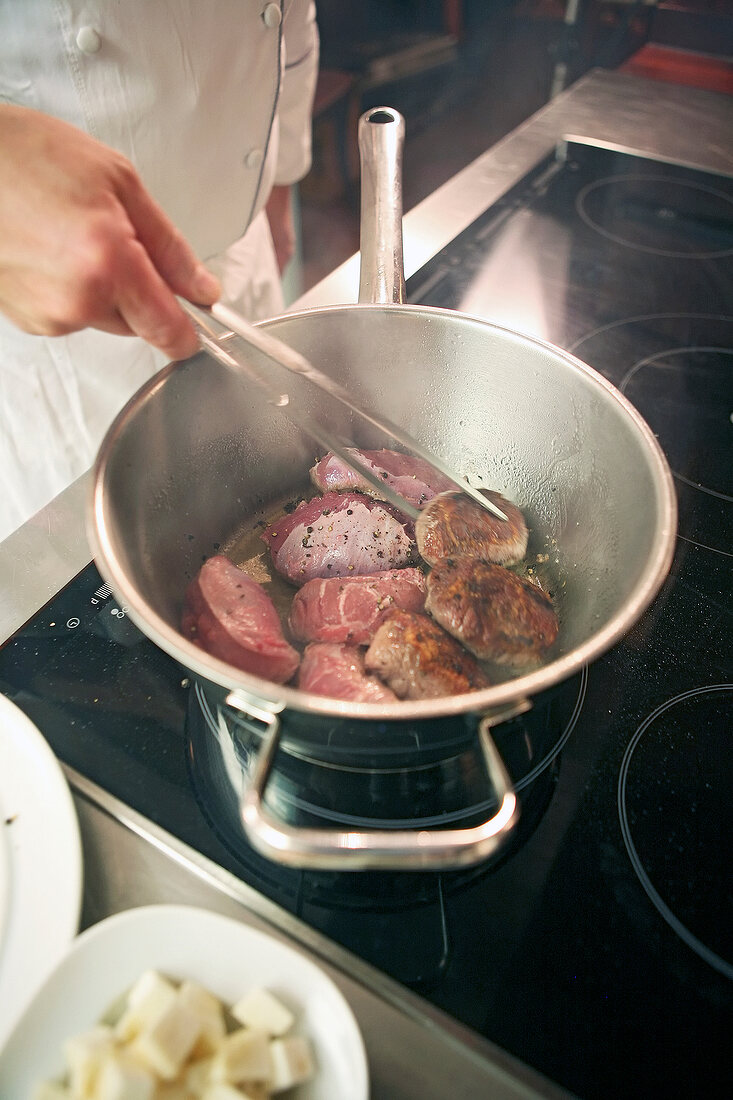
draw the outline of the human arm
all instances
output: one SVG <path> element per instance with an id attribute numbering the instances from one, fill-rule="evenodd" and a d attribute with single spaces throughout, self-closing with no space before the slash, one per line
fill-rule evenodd
<path id="1" fill-rule="evenodd" d="M 132 165 L 123 156 L 67 123 L 28 108 L 0 103 L 0 310 L 21 329 L 34 334 L 61 335 L 88 327 L 125 335 L 137 334 L 174 359 L 193 354 L 198 346 L 193 327 L 175 300 L 175 294 L 208 305 L 218 298 L 218 283 L 199 262 L 186 241 L 147 192 Z"/>

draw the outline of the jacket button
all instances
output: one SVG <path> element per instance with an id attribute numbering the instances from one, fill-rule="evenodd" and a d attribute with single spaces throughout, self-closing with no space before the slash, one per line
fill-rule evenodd
<path id="1" fill-rule="evenodd" d="M 262 163 L 264 154 L 262 150 L 258 148 L 252 148 L 246 155 L 244 159 L 245 166 L 249 169 L 256 169 L 260 167 Z"/>
<path id="2" fill-rule="evenodd" d="M 268 3 L 262 11 L 262 18 L 266 26 L 270 28 L 276 28 L 280 25 L 282 18 L 281 7 L 276 3 Z"/>
<path id="3" fill-rule="evenodd" d="M 81 51 L 86 54 L 94 54 L 101 48 L 101 38 L 97 31 L 91 26 L 82 26 L 78 32 L 76 38 L 76 44 Z"/>

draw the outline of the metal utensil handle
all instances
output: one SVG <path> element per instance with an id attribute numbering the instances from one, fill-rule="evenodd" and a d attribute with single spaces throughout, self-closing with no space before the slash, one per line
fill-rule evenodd
<path id="1" fill-rule="evenodd" d="M 335 438 L 300 410 L 289 410 L 287 394 L 277 392 L 271 382 L 254 369 L 229 341 L 238 336 L 281 367 L 301 376 L 407 451 L 427 462 L 483 508 L 502 521 L 508 520 L 504 512 L 466 481 L 461 481 L 442 460 L 428 452 L 404 430 L 356 404 L 347 391 L 298 352 L 260 326 L 255 326 L 223 303 L 215 303 L 211 308 L 196 306 L 180 298 L 180 303 L 193 322 L 202 345 L 211 355 L 232 368 L 239 367 L 249 379 L 264 387 L 272 402 L 318 442 L 339 456 L 351 470 L 365 477 L 380 495 L 415 520 L 419 512 L 373 473 L 357 454 L 348 454 L 345 449 L 355 444 Z M 402 156 L 405 129 L 404 118 L 393 108 L 381 107 L 365 112 L 359 120 L 359 143 L 362 162 L 361 242 L 361 273 L 360 300 L 375 303 L 402 303 L 405 299 L 405 290 L 402 237 Z M 211 323 L 213 317 L 225 330 L 218 333 Z"/>
<path id="2" fill-rule="evenodd" d="M 387 501 L 414 521 L 419 517 L 419 511 L 392 488 L 355 452 L 353 442 L 339 439 L 333 431 L 329 431 L 300 407 L 292 409 L 287 395 L 232 346 L 231 338 L 241 334 L 236 331 L 217 333 L 203 309 L 182 301 L 183 307 L 193 323 L 203 349 L 214 358 L 230 369 L 236 371 L 265 391 L 271 404 L 277 406 L 300 430 L 304 431 L 326 451 L 334 453 L 353 472 L 367 480 L 380 498 Z M 275 355 L 269 351 L 256 340 L 249 341 L 271 358 Z M 292 358 L 299 355 L 293 349 L 289 349 Z"/>
<path id="3" fill-rule="evenodd" d="M 415 521 L 420 511 L 401 496 L 363 460 L 353 441 L 340 438 L 317 422 L 299 406 L 292 410 L 287 395 L 240 353 L 234 342 L 238 336 L 276 363 L 301 376 L 401 445 L 408 451 L 423 459 L 451 480 L 457 490 L 465 492 L 499 519 L 506 520 L 504 513 L 491 501 L 457 478 L 440 459 L 424 450 L 415 440 L 384 418 L 380 419 L 356 404 L 341 386 L 315 367 L 298 352 L 264 330 L 252 325 L 229 308 L 220 304 L 208 309 L 181 300 L 181 305 L 193 323 L 202 346 L 211 356 L 265 390 L 271 403 L 279 407 L 284 414 L 328 451 L 332 451 L 355 473 L 365 478 L 379 495 Z M 212 321 L 221 327 L 216 329 Z"/>
<path id="4" fill-rule="evenodd" d="M 486 769 L 495 791 L 499 805 L 494 815 L 482 824 L 470 828 L 371 830 L 364 831 L 295 827 L 276 819 L 264 804 L 265 789 L 274 763 L 282 731 L 279 714 L 252 707 L 235 692 L 228 696 L 226 702 L 249 717 L 264 723 L 267 728 L 264 742 L 258 754 L 249 785 L 245 787 L 240 800 L 240 812 L 247 836 L 257 850 L 277 863 L 308 869 L 358 870 L 367 868 L 384 870 L 451 869 L 478 863 L 493 854 L 505 843 L 519 816 L 517 799 L 510 778 L 490 733 L 491 726 L 525 712 L 531 704 L 521 699 L 513 708 L 480 719 L 478 736 Z"/>
<path id="5" fill-rule="evenodd" d="M 375 304 L 403 303 L 406 299 L 403 256 L 402 215 L 402 159 L 405 131 L 404 119 L 395 109 L 387 107 L 378 107 L 368 111 L 359 119 L 358 134 L 361 168 L 360 244 L 361 257 L 359 301 Z"/>

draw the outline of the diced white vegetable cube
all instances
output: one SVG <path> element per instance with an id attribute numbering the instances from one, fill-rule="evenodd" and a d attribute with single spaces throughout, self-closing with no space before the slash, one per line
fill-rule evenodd
<path id="1" fill-rule="evenodd" d="M 246 1090 L 238 1088 L 228 1083 L 220 1082 L 208 1086 L 206 1090 L 202 1095 L 201 1100 L 254 1100 Z"/>
<path id="2" fill-rule="evenodd" d="M 66 1041 L 63 1048 L 67 1069 L 64 1079 L 39 1083 L 31 1100 L 266 1100 L 309 1079 L 315 1073 L 313 1050 L 306 1039 L 288 1033 L 296 1022 L 293 1012 L 266 988 L 256 988 L 243 995 L 231 1009 L 205 987 L 189 979 L 177 984 L 153 969 L 143 973 L 126 996 L 119 997 L 97 1026 Z M 243 1026 L 228 1034 L 232 1021 L 228 1013 Z"/>
<path id="3" fill-rule="evenodd" d="M 177 1077 L 183 1064 L 190 1054 L 200 1034 L 201 1022 L 199 1018 L 186 1003 L 182 1003 L 177 991 L 174 1001 L 157 1016 L 136 1036 L 129 1048 L 134 1057 L 164 1080 L 172 1080 Z"/>
<path id="4" fill-rule="evenodd" d="M 154 1100 L 193 1100 L 194 1097 L 199 1100 L 199 1094 L 192 1094 L 190 1090 L 182 1083 L 178 1081 L 172 1082 L 158 1082 L 156 1090 L 154 1094 Z"/>
<path id="5" fill-rule="evenodd" d="M 223 1005 L 219 999 L 198 983 L 186 979 L 181 985 L 178 992 L 179 1002 L 196 1014 L 200 1021 L 200 1033 L 192 1053 L 193 1057 L 200 1058 L 215 1052 L 226 1033 L 226 1028 Z"/>
<path id="6" fill-rule="evenodd" d="M 270 1036 L 279 1037 L 285 1034 L 292 1026 L 294 1022 L 294 1015 L 285 1005 L 266 989 L 256 988 L 245 994 L 231 1009 L 232 1016 L 245 1026 L 260 1028 L 266 1031 Z"/>
<path id="7" fill-rule="evenodd" d="M 206 1088 L 211 1082 L 211 1075 L 212 1057 L 206 1058 L 194 1061 L 184 1068 L 184 1072 L 183 1081 L 189 1093 L 198 1098 L 203 1094 Z"/>
<path id="8" fill-rule="evenodd" d="M 247 1081 L 268 1081 L 271 1071 L 269 1044 L 269 1039 L 265 1031 L 253 1028 L 242 1028 L 227 1035 L 220 1045 L 219 1049 L 212 1059 L 211 1076 L 213 1083 L 224 1082 L 236 1084 Z"/>
<path id="9" fill-rule="evenodd" d="M 143 973 L 130 990 L 125 1009 L 115 1027 L 116 1038 L 127 1043 L 148 1026 L 175 1001 L 177 989 L 170 981 L 154 970 L 148 970 Z"/>
<path id="10" fill-rule="evenodd" d="M 269 1047 L 271 1060 L 272 1072 L 269 1084 L 271 1092 L 277 1092 L 290 1088 L 307 1080 L 314 1072 L 315 1067 L 310 1045 L 301 1035 L 272 1040 Z"/>
<path id="11" fill-rule="evenodd" d="M 65 1086 L 57 1082 L 49 1081 L 40 1084 L 32 1095 L 32 1100 L 73 1100 L 70 1090 Z"/>
<path id="12" fill-rule="evenodd" d="M 89 1100 L 153 1100 L 156 1084 L 155 1076 L 122 1052 L 107 1058 L 100 1068 Z"/>
<path id="13" fill-rule="evenodd" d="M 263 1082 L 247 1082 L 238 1086 L 245 1100 L 270 1100 L 271 1094 L 268 1085 Z"/>
<path id="14" fill-rule="evenodd" d="M 111 1028 L 100 1025 L 70 1038 L 64 1043 L 63 1050 L 68 1073 L 69 1085 L 72 1096 L 85 1098 L 91 1094 L 100 1067 L 105 1058 L 114 1051 L 114 1034 Z"/>
<path id="15" fill-rule="evenodd" d="M 173 982 L 156 970 L 145 970 L 130 988 L 127 998 L 128 1007 L 137 1008 L 152 995 L 175 996 L 177 987 Z"/>

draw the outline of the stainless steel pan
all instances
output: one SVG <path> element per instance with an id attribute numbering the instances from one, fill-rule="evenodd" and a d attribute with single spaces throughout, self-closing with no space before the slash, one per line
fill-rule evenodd
<path id="1" fill-rule="evenodd" d="M 253 844 L 276 860 L 301 866 L 406 868 L 456 866 L 484 859 L 504 841 L 516 818 L 516 802 L 489 727 L 529 707 L 531 699 L 571 676 L 620 640 L 653 600 L 670 568 L 676 531 L 676 504 L 669 467 L 649 427 L 622 395 L 595 371 L 562 350 L 520 333 L 454 311 L 402 304 L 401 176 L 402 120 L 394 111 L 382 107 L 362 118 L 362 277 L 359 304 L 294 312 L 263 323 L 266 329 L 308 357 L 365 405 L 383 413 L 478 486 L 497 488 L 523 508 L 532 532 L 529 554 L 547 558 L 561 624 L 559 645 L 546 665 L 476 693 L 439 699 L 381 705 L 341 702 L 276 685 L 240 671 L 199 650 L 178 631 L 183 593 L 205 557 L 228 545 L 246 518 L 262 513 L 290 488 L 303 484 L 315 457 L 313 444 L 255 389 L 247 389 L 225 368 L 203 355 L 166 367 L 134 396 L 116 419 L 99 449 L 88 524 L 98 566 L 140 628 L 220 698 L 245 713 L 267 730 L 253 776 L 247 777 L 241 803 L 244 826 Z M 316 757 L 334 721 L 349 720 L 355 743 L 388 744 L 393 723 L 420 725 L 420 744 L 428 747 L 437 727 L 464 723 L 469 737 L 477 725 L 486 765 L 497 791 L 497 811 L 488 822 L 474 828 L 420 832 L 296 830 L 275 819 L 264 805 L 265 786 L 277 749 L 292 740 Z M 326 415 L 312 389 L 288 376 L 288 395 L 318 419 Z M 382 445 L 364 435 L 361 446 Z"/>

